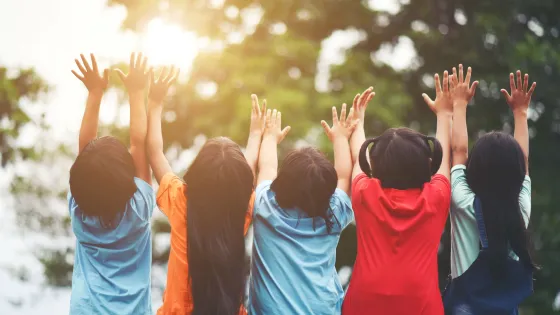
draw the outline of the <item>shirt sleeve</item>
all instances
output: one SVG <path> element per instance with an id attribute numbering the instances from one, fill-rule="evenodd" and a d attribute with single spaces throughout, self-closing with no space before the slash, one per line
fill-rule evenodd
<path id="1" fill-rule="evenodd" d="M 157 204 L 160 210 L 170 219 L 174 216 L 179 215 L 184 218 L 186 214 L 186 185 L 179 177 L 172 173 L 165 174 L 160 182 L 156 198 Z"/>
<path id="2" fill-rule="evenodd" d="M 253 192 L 250 199 L 248 208 L 246 213 L 244 229 L 244 235 L 246 235 L 252 222 L 253 213 L 255 197 L 255 192 Z"/>
<path id="3" fill-rule="evenodd" d="M 134 199 L 138 198 L 142 199 L 141 205 L 143 209 L 137 209 L 137 211 L 140 211 L 144 220 L 149 220 L 152 216 L 155 205 L 155 197 L 153 187 L 143 180 L 139 178 L 135 178 L 135 183 L 137 187 L 137 191 L 135 194 Z M 139 205 L 138 200 L 136 200 L 136 204 Z"/>
<path id="4" fill-rule="evenodd" d="M 530 220 L 531 210 L 531 180 L 529 176 L 525 176 L 525 177 L 519 197 L 519 204 L 522 215 L 525 222 L 525 225 L 528 226 Z"/>
<path id="5" fill-rule="evenodd" d="M 341 230 L 345 229 L 354 219 L 354 214 L 352 208 L 352 204 L 350 198 L 347 193 L 342 190 L 337 188 L 335 192 L 331 198 L 330 205 L 336 218 L 335 223 L 336 221 L 340 224 Z"/>
<path id="6" fill-rule="evenodd" d="M 69 210 L 69 214 L 71 218 L 74 214 L 77 207 L 78 207 L 77 204 L 70 191 L 68 191 L 67 198 Z"/>
<path id="7" fill-rule="evenodd" d="M 451 170 L 451 179 L 452 201 L 452 211 L 468 211 L 468 209 L 472 209 L 471 204 L 472 206 L 474 201 L 475 195 L 471 190 L 467 183 L 465 169 L 466 171 L 466 165 L 455 165 Z"/>
<path id="8" fill-rule="evenodd" d="M 259 205 L 263 202 L 266 197 L 267 193 L 270 189 L 272 182 L 271 180 L 265 180 L 260 183 L 257 187 L 255 191 L 254 208 L 253 206 L 254 211 L 253 214 L 256 214 L 259 210 Z"/>
<path id="9" fill-rule="evenodd" d="M 364 187 L 366 181 L 369 177 L 364 173 L 363 172 L 359 174 L 352 180 L 351 191 L 351 200 L 352 204 L 357 204 L 361 203 L 361 191 Z"/>

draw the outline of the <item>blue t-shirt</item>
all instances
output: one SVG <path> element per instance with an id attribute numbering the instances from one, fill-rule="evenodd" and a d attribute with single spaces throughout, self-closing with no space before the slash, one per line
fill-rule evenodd
<path id="1" fill-rule="evenodd" d="M 75 252 L 70 309 L 70 315 L 100 315 L 104 314 L 135 315 L 152 315 L 150 287 L 151 279 L 151 232 L 150 221 L 155 203 L 154 191 L 151 186 L 139 178 L 134 178 L 138 189 L 128 203 L 115 228 L 107 228 L 102 225 L 98 217 L 92 217 L 83 215 L 71 194 L 68 194 L 69 208 L 73 231 L 77 239 Z"/>
<path id="2" fill-rule="evenodd" d="M 350 198 L 344 191 L 337 189 L 331 198 L 330 205 L 334 222 L 331 233 L 327 233 L 326 224 L 322 218 L 311 218 L 299 209 L 281 209 L 277 203 L 274 192 L 270 189 L 271 181 L 265 181 L 257 186 L 253 221 L 254 237 L 248 310 L 249 314 L 315 314 L 340 314 L 344 293 L 335 268 L 336 250 L 342 230 L 354 219 Z"/>

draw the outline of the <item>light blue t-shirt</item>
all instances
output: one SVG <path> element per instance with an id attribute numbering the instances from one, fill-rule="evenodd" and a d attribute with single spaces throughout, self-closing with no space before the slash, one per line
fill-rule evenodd
<path id="1" fill-rule="evenodd" d="M 92 217 L 83 215 L 71 194 L 68 194 L 69 208 L 73 231 L 77 239 L 75 252 L 70 309 L 70 315 L 103 315 L 108 314 L 131 315 L 152 315 L 150 287 L 151 279 L 151 232 L 150 221 L 155 205 L 154 191 L 150 185 L 139 178 L 134 178 L 135 182 L 138 188 L 124 210 L 116 228 L 107 228 L 102 225 L 98 217 Z"/>
<path id="2" fill-rule="evenodd" d="M 451 274 L 452 278 L 456 278 L 463 274 L 474 262 L 478 256 L 480 251 L 480 238 L 475 215 L 474 204 L 475 195 L 468 185 L 465 172 L 467 166 L 463 165 L 456 165 L 451 170 L 452 199 L 450 211 L 451 231 Z M 526 226 L 528 225 L 531 212 L 531 181 L 529 175 L 525 177 L 519 197 L 519 206 Z M 519 258 L 510 250 L 510 256 L 515 259 Z"/>
<path id="3" fill-rule="evenodd" d="M 344 293 L 335 268 L 336 250 L 342 230 L 354 219 L 350 198 L 344 191 L 337 189 L 331 198 L 330 205 L 334 222 L 331 233 L 327 233 L 326 224 L 322 218 L 311 218 L 299 209 L 281 209 L 276 201 L 274 192 L 270 189 L 271 181 L 264 181 L 257 187 L 254 206 L 253 225 L 254 235 L 248 312 L 255 315 L 280 314 L 312 314 L 316 315 L 327 314 L 340 314 Z M 315 220 L 315 229 L 312 227 Z"/>

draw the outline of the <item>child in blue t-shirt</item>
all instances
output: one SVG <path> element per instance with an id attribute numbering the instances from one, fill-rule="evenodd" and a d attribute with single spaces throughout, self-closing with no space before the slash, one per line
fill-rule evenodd
<path id="1" fill-rule="evenodd" d="M 123 314 L 152 315 L 150 289 L 151 271 L 151 237 L 150 220 L 155 203 L 151 182 L 151 174 L 145 151 L 147 124 L 144 95 L 148 80 L 147 59 L 140 54 L 131 56 L 129 75 L 117 71 L 128 91 L 130 103 L 130 151 L 114 137 L 97 138 L 98 115 L 102 96 L 108 84 L 109 73 L 107 69 L 100 75 L 95 57 L 91 54 L 91 66 L 83 55 L 76 63 L 82 75 L 72 71 L 75 76 L 84 83 L 89 92 L 79 137 L 79 154 L 70 171 L 70 192 L 68 198 L 72 228 L 77 238 L 73 274 L 70 314 Z"/>
<path id="2" fill-rule="evenodd" d="M 340 314 L 343 297 L 343 291 L 335 268 L 336 250 L 342 230 L 354 219 L 349 196 L 352 164 L 348 140 L 356 126 L 351 111 L 346 119 L 346 108 L 343 104 L 340 121 L 333 107 L 333 128 L 323 121 L 321 122 L 334 147 L 335 167 L 318 150 L 308 147 L 292 151 L 285 158 L 278 171 L 277 144 L 283 140 L 290 128 L 281 129 L 281 113 L 268 110 L 259 159 L 259 170 L 253 221 L 254 233 L 253 255 L 248 314 Z"/>

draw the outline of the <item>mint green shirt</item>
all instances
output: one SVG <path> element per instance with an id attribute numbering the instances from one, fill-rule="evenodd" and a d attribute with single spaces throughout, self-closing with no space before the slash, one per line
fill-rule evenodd
<path id="1" fill-rule="evenodd" d="M 450 213 L 451 229 L 451 272 L 452 278 L 458 277 L 466 271 L 477 258 L 480 250 L 480 240 L 475 216 L 474 205 L 474 201 L 475 195 L 468 186 L 465 173 L 466 165 L 456 165 L 451 170 L 451 179 L 452 197 Z M 528 225 L 531 211 L 531 181 L 529 175 L 525 177 L 519 197 L 519 203 L 521 212 L 526 225 Z M 518 260 L 515 254 L 511 251 L 510 256 Z"/>

